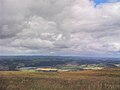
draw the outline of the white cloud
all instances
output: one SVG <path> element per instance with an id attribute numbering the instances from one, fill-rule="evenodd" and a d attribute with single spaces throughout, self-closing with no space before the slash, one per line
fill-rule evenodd
<path id="1" fill-rule="evenodd" d="M 94 8 L 94 3 L 89 0 L 28 0 L 0 0 L 0 21 L 1 19 L 0 26 L 0 53 L 4 52 L 5 53 L 3 54 L 12 52 L 13 54 L 16 53 L 31 53 L 44 54 L 52 52 L 51 54 L 55 53 L 58 54 L 70 54 L 79 54 L 84 52 L 99 53 L 119 52 L 120 50 L 120 39 L 119 41 L 120 35 L 120 2 L 109 3 L 105 3 L 98 5 Z"/>

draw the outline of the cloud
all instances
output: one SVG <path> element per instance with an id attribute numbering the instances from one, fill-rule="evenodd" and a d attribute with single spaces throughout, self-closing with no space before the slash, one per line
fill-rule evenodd
<path id="1" fill-rule="evenodd" d="M 87 52 L 94 53 L 103 53 L 105 54 L 112 53 L 120 51 L 120 40 L 119 42 L 120 34 L 120 2 L 115 2 L 99 4 L 95 7 L 95 3 L 93 1 L 89 0 L 28 0 L 0 0 L 0 53 L 1 55 L 4 51 L 4 54 L 11 54 L 9 53 L 18 54 L 76 54 L 89 53 Z"/>

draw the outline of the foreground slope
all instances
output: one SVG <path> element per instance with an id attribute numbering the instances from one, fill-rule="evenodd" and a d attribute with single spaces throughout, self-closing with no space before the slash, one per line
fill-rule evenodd
<path id="1" fill-rule="evenodd" d="M 94 70 L 90 70 L 74 72 L 63 72 L 49 73 L 27 72 L 9 71 L 1 71 L 0 74 L 0 90 L 120 90 L 120 68 L 116 68 L 118 69 L 110 69 Z"/>

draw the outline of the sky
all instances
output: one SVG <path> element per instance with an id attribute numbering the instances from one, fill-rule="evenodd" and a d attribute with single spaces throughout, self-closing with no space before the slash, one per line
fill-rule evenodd
<path id="1" fill-rule="evenodd" d="M 97 5 L 103 3 L 108 3 L 119 2 L 120 0 L 94 0 L 94 1 Z"/>
<path id="2" fill-rule="evenodd" d="M 0 55 L 85 55 L 92 56 L 96 55 L 111 56 L 120 56 L 120 0 L 0 0 Z"/>
<path id="3" fill-rule="evenodd" d="M 95 3 L 98 4 L 109 2 L 106 0 L 94 0 Z"/>

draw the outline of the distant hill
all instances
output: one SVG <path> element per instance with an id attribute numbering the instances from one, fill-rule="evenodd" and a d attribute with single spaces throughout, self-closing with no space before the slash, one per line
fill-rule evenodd
<path id="1" fill-rule="evenodd" d="M 115 67 L 119 66 L 120 62 L 120 58 L 101 58 L 83 57 L 63 56 L 0 56 L 0 70 L 18 70 L 19 68 L 26 67 L 55 67 L 67 64 L 69 64 L 73 65 L 73 64 L 77 65 L 92 64 L 101 64 L 106 68 L 117 68 Z M 117 66 L 115 65 L 118 64 Z"/>

